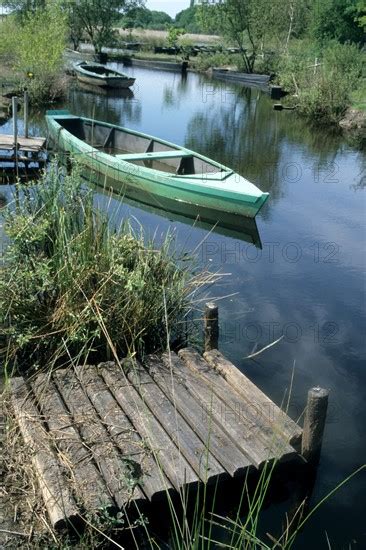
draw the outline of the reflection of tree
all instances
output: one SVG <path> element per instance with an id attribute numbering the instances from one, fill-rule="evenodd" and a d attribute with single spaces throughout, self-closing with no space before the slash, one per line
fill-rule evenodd
<path id="1" fill-rule="evenodd" d="M 173 107 L 179 109 L 181 105 L 181 102 L 190 91 L 190 81 L 188 75 L 183 75 L 179 73 L 175 73 L 173 80 L 169 84 L 165 85 L 163 92 L 163 106 L 167 108 L 171 108 Z"/>
<path id="2" fill-rule="evenodd" d="M 186 146 L 220 162 L 256 183 L 263 190 L 270 190 L 272 199 L 278 197 L 280 192 L 279 186 L 273 186 L 278 179 L 273 177 L 273 170 L 277 168 L 281 152 L 279 145 L 276 124 L 271 123 L 268 116 L 268 109 L 265 104 L 269 99 L 256 90 L 242 87 L 238 87 L 239 94 L 220 94 L 221 101 L 215 102 L 194 116 L 188 126 Z"/>
<path id="3" fill-rule="evenodd" d="M 304 168 L 292 166 L 288 146 L 299 145 L 307 145 L 308 152 L 305 148 L 306 164 L 311 159 L 313 167 L 306 166 L 314 171 L 331 166 L 334 162 L 342 141 L 339 135 L 313 128 L 305 121 L 292 112 L 275 112 L 269 96 L 255 89 L 246 88 L 240 85 L 224 84 L 213 81 L 206 83 L 207 97 L 203 108 L 195 114 L 188 125 L 185 145 L 228 166 L 255 183 L 263 190 L 271 192 L 271 202 L 283 194 L 283 181 L 292 177 L 286 177 L 286 170 L 295 170 Z"/>
<path id="4" fill-rule="evenodd" d="M 124 125 L 128 122 L 138 122 L 141 118 L 141 104 L 123 90 L 119 91 L 113 90 L 102 93 L 92 93 L 86 90 L 76 88 L 71 90 L 69 96 L 68 107 L 72 112 L 82 116 L 93 118 L 111 123 L 111 124 Z"/>

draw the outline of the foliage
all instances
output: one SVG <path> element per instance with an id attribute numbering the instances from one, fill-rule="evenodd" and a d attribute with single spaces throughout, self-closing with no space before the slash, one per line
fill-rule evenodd
<path id="1" fill-rule="evenodd" d="M 150 10 L 145 7 L 137 7 L 128 11 L 128 12 L 121 20 L 119 25 L 123 28 L 137 28 L 159 30 L 164 30 L 168 25 L 173 23 L 172 19 L 166 12 Z"/>
<path id="2" fill-rule="evenodd" d="M 67 20 L 57 3 L 48 3 L 45 8 L 34 11 L 29 11 L 23 15 L 21 26 L 11 17 L 4 26 L 3 40 L 10 55 L 13 60 L 14 68 L 24 76 L 24 84 L 29 90 L 30 98 L 33 103 L 43 103 L 54 99 L 59 96 L 62 91 L 61 69 L 63 65 L 63 53 L 66 45 L 67 29 Z M 31 78 L 26 77 L 31 74 Z"/>
<path id="3" fill-rule="evenodd" d="M 197 16 L 197 6 L 192 6 L 188 8 L 177 13 L 175 19 L 175 25 L 179 27 L 183 28 L 189 33 L 199 33 L 203 31 L 202 27 L 199 23 Z"/>
<path id="4" fill-rule="evenodd" d="M 8 207 L 5 216 L 5 231 L 10 240 L 5 256 L 5 261 L 0 280 L 0 330 L 8 339 L 10 359 L 16 358 L 23 367 L 38 364 L 51 366 L 63 359 L 85 360 L 89 357 L 104 360 L 108 358 L 108 352 L 120 354 L 154 351 L 166 347 L 170 337 L 177 337 L 184 328 L 183 319 L 189 307 L 189 294 L 197 280 L 191 278 L 189 261 L 184 268 L 178 266 L 170 252 L 171 241 L 168 237 L 159 250 L 152 242 L 145 244 L 143 233 L 134 234 L 128 223 L 119 230 L 112 226 L 106 215 L 93 205 L 93 193 L 84 188 L 81 182 L 80 171 L 76 166 L 68 177 L 54 164 L 33 189 L 20 188 L 20 199 L 13 208 Z"/>
<path id="5" fill-rule="evenodd" d="M 197 12 L 197 18 L 200 25 L 208 32 L 218 32 L 224 37 L 231 41 L 240 49 L 244 64 L 247 72 L 252 72 L 254 66 L 256 54 L 259 47 L 259 42 L 258 37 L 254 36 L 251 21 L 251 11 L 255 4 L 254 0 L 250 0 L 244 3 L 240 0 L 227 0 L 226 2 L 215 4 L 203 4 L 198 7 Z M 250 53 L 246 50 L 246 45 L 249 40 L 252 50 Z"/>
<path id="6" fill-rule="evenodd" d="M 26 16 L 39 10 L 45 8 L 48 0 L 1 0 L 0 3 L 12 11 L 21 19 Z"/>
<path id="7" fill-rule="evenodd" d="M 300 112 L 319 124 L 328 123 L 337 124 L 351 102 L 351 93 L 357 87 L 362 70 L 363 57 L 356 45 L 348 44 L 341 44 L 333 40 L 320 52 L 313 43 L 308 43 L 308 48 L 303 41 L 290 50 L 289 55 L 283 58 L 279 67 L 279 78 L 282 85 L 297 95 L 297 104 Z M 317 58 L 318 64 L 314 65 Z"/>
<path id="8" fill-rule="evenodd" d="M 321 42 L 327 41 L 331 39 L 335 39 L 342 43 L 349 41 L 357 43 L 365 43 L 365 35 L 362 29 L 358 23 L 358 18 L 361 17 L 362 24 L 362 10 L 365 14 L 365 2 L 362 9 L 362 2 L 358 4 L 353 0 L 316 0 L 312 12 L 312 18 L 310 32 L 315 39 Z"/>
<path id="9" fill-rule="evenodd" d="M 69 21 L 73 21 L 73 26 L 80 31 L 81 29 L 86 33 L 94 47 L 96 53 L 100 54 L 103 46 L 110 44 L 113 28 L 119 20 L 122 12 L 126 12 L 138 4 L 140 0 L 63 0 L 63 5 L 68 14 Z"/>
<path id="10" fill-rule="evenodd" d="M 170 26 L 168 29 L 168 33 L 167 40 L 168 45 L 172 47 L 177 45 L 179 37 L 183 36 L 185 34 L 185 30 L 174 26 Z"/>
<path id="11" fill-rule="evenodd" d="M 241 62 L 241 57 L 238 55 L 233 55 L 226 52 L 218 52 L 211 54 L 203 53 L 199 53 L 196 57 L 192 57 L 190 62 L 194 67 L 196 69 L 200 71 L 206 71 L 213 67 L 234 66 L 239 67 Z"/>
<path id="12" fill-rule="evenodd" d="M 359 0 L 356 6 L 357 13 L 356 20 L 356 21 L 363 31 L 366 32 L 366 0 Z"/>

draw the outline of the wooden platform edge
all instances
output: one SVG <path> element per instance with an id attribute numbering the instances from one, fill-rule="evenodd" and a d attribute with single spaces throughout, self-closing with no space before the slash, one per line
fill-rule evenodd
<path id="1" fill-rule="evenodd" d="M 19 377 L 10 380 L 11 394 L 11 401 L 18 424 L 24 441 L 31 453 L 31 458 L 38 481 L 41 494 L 52 525 L 55 530 L 65 529 L 69 524 L 76 524 L 80 522 L 80 517 L 78 508 L 65 479 L 58 460 L 52 449 L 41 420 L 41 416 L 36 407 L 32 402 L 30 394 L 26 386 L 24 379 Z"/>
<path id="2" fill-rule="evenodd" d="M 246 400 L 253 403 L 258 402 L 262 407 L 266 406 L 270 407 L 270 418 L 273 428 L 282 433 L 284 437 L 297 452 L 300 453 L 303 429 L 293 420 L 261 390 L 243 373 L 232 363 L 222 355 L 217 349 L 204 352 L 203 356 L 209 365 L 222 375 L 233 388 Z"/>

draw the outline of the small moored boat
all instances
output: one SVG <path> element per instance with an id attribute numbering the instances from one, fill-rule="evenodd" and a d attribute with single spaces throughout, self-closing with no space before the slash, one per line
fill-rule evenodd
<path id="1" fill-rule="evenodd" d="M 97 86 L 105 88 L 107 87 L 116 88 L 128 88 L 134 84 L 135 79 L 117 71 L 111 69 L 102 64 L 79 61 L 73 65 L 77 78 L 81 82 L 85 84 Z"/>
<path id="2" fill-rule="evenodd" d="M 77 155 L 78 160 L 88 167 L 96 174 L 103 176 L 97 180 L 103 184 L 107 181 L 120 190 L 125 185 L 127 197 L 129 188 L 133 190 L 135 197 L 140 192 L 146 196 L 150 194 L 156 198 L 167 199 L 208 209 L 236 214 L 254 218 L 267 199 L 269 193 L 264 193 L 253 184 L 229 168 L 188 149 L 149 135 L 107 123 L 73 115 L 66 111 L 47 111 L 46 119 L 50 137 L 61 150 Z"/>

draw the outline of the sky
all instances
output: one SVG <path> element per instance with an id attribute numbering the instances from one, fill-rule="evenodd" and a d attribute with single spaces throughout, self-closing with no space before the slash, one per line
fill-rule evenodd
<path id="1" fill-rule="evenodd" d="M 146 7 L 151 10 L 163 11 L 167 13 L 171 16 L 175 16 L 178 12 L 189 7 L 191 1 L 187 0 L 146 0 Z"/>

